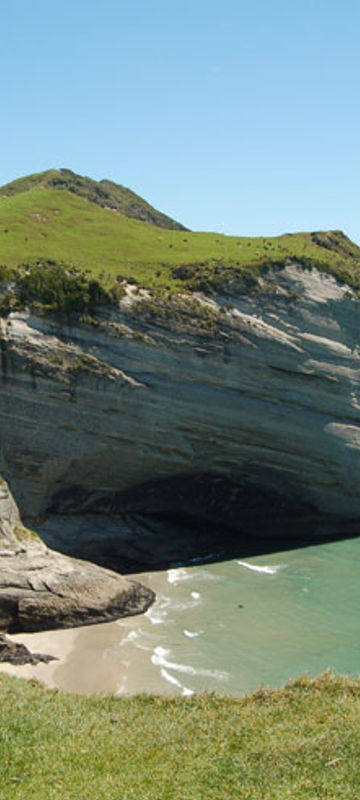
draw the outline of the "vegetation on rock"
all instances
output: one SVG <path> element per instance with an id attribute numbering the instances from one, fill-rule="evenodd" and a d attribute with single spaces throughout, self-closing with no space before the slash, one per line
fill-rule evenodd
<path id="1" fill-rule="evenodd" d="M 32 542 L 37 543 L 41 542 L 41 540 L 37 533 L 33 530 L 28 528 L 21 524 L 14 529 L 14 534 L 16 538 L 19 542 L 23 542 L 24 544 L 28 544 Z"/>
<path id="2" fill-rule="evenodd" d="M 91 314 L 97 306 L 110 304 L 118 301 L 122 291 L 118 285 L 107 290 L 98 280 L 89 277 L 76 268 L 65 264 L 51 261 L 44 261 L 33 264 L 23 265 L 18 270 L 16 279 L 17 289 L 17 297 L 20 304 L 37 304 L 50 311 L 56 311 L 68 313 L 84 311 Z"/>

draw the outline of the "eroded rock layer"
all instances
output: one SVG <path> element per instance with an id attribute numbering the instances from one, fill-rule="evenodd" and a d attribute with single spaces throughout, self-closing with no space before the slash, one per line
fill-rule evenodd
<path id="1" fill-rule="evenodd" d="M 359 477 L 360 421 L 360 394 L 359 299 L 354 291 L 330 276 L 289 264 L 285 269 L 268 273 L 256 290 L 244 292 L 235 287 L 210 299 L 201 295 L 160 303 L 131 287 L 120 309 L 105 312 L 100 319 L 74 322 L 13 314 L 2 326 L 2 385 L 0 397 L 1 465 L 24 515 L 34 518 L 43 517 L 50 510 L 59 514 L 139 514 L 148 519 L 176 512 L 254 533 L 268 522 L 269 508 L 292 536 L 291 520 L 319 520 L 329 528 L 356 523 L 360 516 Z"/>

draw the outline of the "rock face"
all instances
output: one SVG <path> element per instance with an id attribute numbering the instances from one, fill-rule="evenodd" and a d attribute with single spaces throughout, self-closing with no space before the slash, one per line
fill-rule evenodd
<path id="1" fill-rule="evenodd" d="M 23 516 L 44 517 L 49 511 L 58 514 L 119 514 L 135 547 L 145 532 L 162 526 L 163 538 L 171 539 L 169 518 L 195 520 L 255 536 L 261 531 L 271 538 L 275 526 L 283 526 L 290 538 L 298 524 L 332 530 L 356 528 L 360 515 L 359 476 L 360 425 L 360 351 L 359 338 L 360 303 L 354 291 L 330 276 L 291 265 L 268 274 L 257 291 L 219 295 L 210 300 L 200 295 L 190 301 L 184 299 L 168 305 L 151 303 L 147 297 L 128 295 L 119 311 L 105 311 L 101 319 L 76 324 L 27 315 L 12 315 L 2 326 L 2 384 L 0 397 L 1 469 L 10 482 Z"/>
<path id="2" fill-rule="evenodd" d="M 88 563 L 70 558 L 48 549 L 38 537 L 23 526 L 15 503 L 5 482 L 1 479 L 0 490 L 0 629 L 12 631 L 32 631 L 100 622 L 142 612 L 150 605 L 154 598 L 153 592 L 134 581 L 128 581 L 121 576 Z"/>

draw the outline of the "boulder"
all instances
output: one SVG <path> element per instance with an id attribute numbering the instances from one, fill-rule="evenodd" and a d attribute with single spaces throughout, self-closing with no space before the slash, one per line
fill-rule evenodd
<path id="1" fill-rule="evenodd" d="M 71 558 L 47 548 L 37 535 L 23 526 L 16 504 L 5 481 L 1 478 L 0 491 L 0 629 L 13 632 L 42 630 L 69 627 L 107 621 L 134 614 L 143 613 L 154 600 L 154 593 L 136 581 L 128 580 L 113 572 L 84 561 Z"/>

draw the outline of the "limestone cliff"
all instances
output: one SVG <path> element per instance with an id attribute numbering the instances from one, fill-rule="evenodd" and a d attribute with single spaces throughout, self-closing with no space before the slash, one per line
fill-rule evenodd
<path id="1" fill-rule="evenodd" d="M 360 302 L 354 290 L 330 276 L 289 262 L 285 268 L 268 272 L 252 292 L 235 288 L 225 294 L 185 296 L 163 302 L 129 286 L 120 308 L 106 309 L 95 319 L 72 320 L 14 313 L 1 323 L 2 383 L 0 396 L 1 470 L 9 480 L 23 516 L 42 519 L 48 514 L 113 514 L 125 525 L 123 557 L 143 564 L 159 560 L 152 533 L 161 531 L 162 545 L 171 551 L 171 514 L 175 527 L 181 517 L 213 524 L 239 534 L 272 536 L 276 526 L 285 529 L 289 538 L 299 526 L 322 530 L 354 529 L 360 516 L 360 499 L 358 489 L 360 436 L 360 350 L 358 337 Z M 110 537 L 113 551 L 121 539 L 119 525 L 115 522 Z"/>

